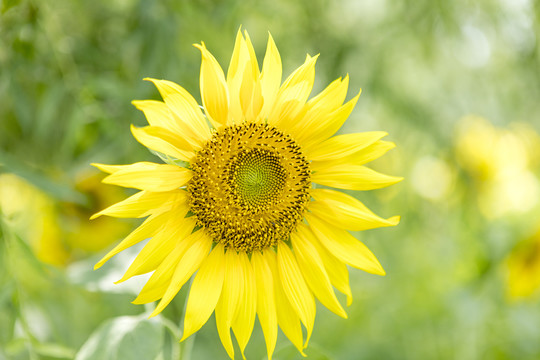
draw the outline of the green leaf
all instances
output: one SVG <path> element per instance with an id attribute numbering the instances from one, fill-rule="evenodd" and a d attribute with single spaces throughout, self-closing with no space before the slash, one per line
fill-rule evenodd
<path id="1" fill-rule="evenodd" d="M 122 316 L 110 320 L 106 322 L 95 331 L 81 348 L 74 360 L 107 360 L 154 359 L 161 353 L 164 339 L 164 330 L 162 324 L 156 319 L 148 319 L 144 316 Z"/>

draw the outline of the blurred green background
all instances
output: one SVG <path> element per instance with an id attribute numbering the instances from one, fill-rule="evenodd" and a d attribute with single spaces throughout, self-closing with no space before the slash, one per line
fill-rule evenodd
<path id="1" fill-rule="evenodd" d="M 89 162 L 126 163 L 156 159 L 132 138 L 128 124 L 144 125 L 144 116 L 129 103 L 134 99 L 159 98 L 154 87 L 141 79 L 147 76 L 177 81 L 199 99 L 198 80 L 200 53 L 190 45 L 202 40 L 226 68 L 239 25 L 248 30 L 259 56 L 263 55 L 270 30 L 282 55 L 285 76 L 302 63 L 306 53 L 321 54 L 317 66 L 315 93 L 339 76 L 350 74 L 352 94 L 363 87 L 361 99 L 341 133 L 384 129 L 399 146 L 372 166 L 381 171 L 406 177 L 404 182 L 387 189 L 355 194 L 381 216 L 403 215 L 400 226 L 354 234 L 371 248 L 388 272 L 383 278 L 351 270 L 351 284 L 355 298 L 346 321 L 319 306 L 313 337 L 306 352 L 313 359 L 540 359 L 540 89 L 540 4 L 532 0 L 483 0 L 473 1 L 385 0 L 222 1 L 64 0 L 1 0 L 0 11 L 0 359 L 226 359 L 213 319 L 189 342 L 178 344 L 185 294 L 185 288 L 160 317 L 146 320 L 149 308 L 131 303 L 145 279 L 114 285 L 138 249 L 122 254 L 98 271 L 91 271 L 95 262 L 136 225 L 132 222 L 105 218 L 89 222 L 89 215 L 123 198 L 127 192 L 98 182 L 103 177 L 90 167 Z M 257 324 L 246 353 L 248 359 L 264 359 L 266 354 L 262 333 Z M 281 333 L 274 359 L 298 359 L 302 358 Z"/>

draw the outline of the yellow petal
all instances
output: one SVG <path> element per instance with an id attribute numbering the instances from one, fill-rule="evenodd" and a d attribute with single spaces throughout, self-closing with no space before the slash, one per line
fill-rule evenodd
<path id="1" fill-rule="evenodd" d="M 271 270 L 274 281 L 274 290 L 276 305 L 278 323 L 283 332 L 291 342 L 304 357 L 306 357 L 303 351 L 303 337 L 300 319 L 297 313 L 293 308 L 284 292 L 280 279 L 277 264 L 276 254 L 271 250 L 267 250 L 263 254 Z"/>
<path id="2" fill-rule="evenodd" d="M 272 110 L 269 115 L 268 119 L 268 123 L 286 130 L 289 128 L 291 120 L 295 118 L 298 113 L 302 110 L 313 87 L 315 72 L 315 64 L 318 56 L 312 57 L 308 55 L 304 64 L 291 74 L 280 88 L 276 97 L 276 100 Z"/>
<path id="3" fill-rule="evenodd" d="M 326 116 L 343 105 L 347 94 L 349 83 L 349 77 L 347 74 L 344 78 L 338 78 L 328 85 L 325 89 L 308 101 L 307 106 L 309 107 L 309 111 L 313 113 L 321 113 Z M 309 123 L 305 123 L 307 124 L 317 125 L 317 122 L 313 122 Z M 317 119 L 314 118 L 310 120 Z"/>
<path id="4" fill-rule="evenodd" d="M 170 281 L 179 262 L 190 247 L 199 240 L 200 236 L 197 232 L 186 236 L 186 232 L 191 232 L 192 229 L 189 225 L 184 233 L 179 235 L 184 235 L 180 237 L 175 236 L 176 234 L 172 234 L 173 236 L 165 236 L 172 233 L 167 232 L 161 237 L 167 244 L 161 248 L 168 251 L 163 254 L 159 254 L 160 260 L 159 264 L 137 297 L 133 302 L 135 304 L 143 304 L 155 301 L 161 299 L 169 286 Z M 144 266 L 144 262 L 140 263 Z"/>
<path id="5" fill-rule="evenodd" d="M 243 359 L 245 360 L 244 350 L 252 333 L 256 314 L 257 293 L 255 279 L 252 266 L 246 253 L 241 251 L 238 255 L 242 276 L 239 280 L 243 282 L 244 286 L 243 285 L 244 290 L 243 294 L 239 299 L 238 305 L 235 317 L 232 323 L 232 328 L 238 343 Z"/>
<path id="6" fill-rule="evenodd" d="M 353 300 L 349 280 L 348 268 L 344 263 L 334 256 L 320 243 L 316 236 L 312 237 L 312 244 L 317 250 L 323 262 L 328 275 L 333 286 L 347 296 L 347 306 L 351 305 Z"/>
<path id="7" fill-rule="evenodd" d="M 240 123 L 243 116 L 242 108 L 241 108 L 239 95 L 242 82 L 242 76 L 246 67 L 246 63 L 249 62 L 249 55 L 245 40 L 240 29 L 239 29 L 237 34 L 234 48 L 227 73 L 227 82 L 229 93 L 229 112 L 233 122 Z"/>
<path id="8" fill-rule="evenodd" d="M 94 267 L 94 269 L 97 269 L 103 265 L 107 261 L 115 255 L 124 250 L 156 234 L 166 222 L 169 218 L 167 214 L 159 213 L 160 214 L 155 214 L 146 219 L 141 225 L 132 232 L 119 244 L 113 249 L 97 263 Z"/>
<path id="9" fill-rule="evenodd" d="M 112 205 L 90 217 L 91 220 L 103 215 L 121 218 L 136 218 L 145 217 L 155 212 L 160 208 L 172 206 L 174 204 L 178 204 L 185 203 L 187 198 L 187 193 L 183 190 L 174 190 L 169 192 L 155 192 L 141 191 L 133 195 L 122 201 Z"/>
<path id="10" fill-rule="evenodd" d="M 304 110 L 304 103 L 301 98 L 303 94 L 310 92 L 310 83 L 307 81 L 303 81 L 299 83 L 289 87 L 280 92 L 279 97 L 275 104 L 274 111 L 269 116 L 268 122 L 273 126 L 284 129 L 288 131 L 290 130 L 290 124 L 292 124 L 295 117 Z"/>
<path id="11" fill-rule="evenodd" d="M 180 260 L 176 268 L 169 285 L 163 297 L 155 309 L 150 316 L 154 316 L 158 314 L 169 304 L 179 291 L 184 284 L 189 280 L 195 271 L 199 268 L 201 264 L 208 255 L 213 242 L 211 238 L 202 231 L 199 231 L 193 235 L 195 236 L 199 235 L 197 240 L 192 245 L 185 253 Z"/>
<path id="12" fill-rule="evenodd" d="M 375 131 L 373 132 L 367 132 L 348 134 L 335 136 L 313 147 L 311 151 L 307 155 L 308 159 L 313 161 L 332 160 L 346 156 L 357 152 L 371 145 L 383 137 L 387 135 L 387 133 L 382 131 Z"/>
<path id="13" fill-rule="evenodd" d="M 244 30 L 244 33 L 246 45 L 249 53 L 249 59 L 250 65 L 252 69 L 253 74 L 257 74 L 258 78 L 260 74 L 259 72 L 259 68 L 255 51 L 248 33 L 247 30 Z"/>
<path id="14" fill-rule="evenodd" d="M 249 53 L 248 55 L 246 46 L 245 39 L 243 38 L 241 29 L 239 29 L 236 36 L 235 43 L 233 51 L 229 65 L 227 73 L 227 83 L 229 84 L 236 76 L 240 68 L 248 59 Z"/>
<path id="15" fill-rule="evenodd" d="M 379 217 L 372 212 L 362 203 L 358 200 L 348 195 L 341 192 L 327 189 L 311 189 L 311 195 L 316 201 L 309 203 L 309 210 L 315 215 L 325 219 L 334 225 L 343 229 L 354 231 L 359 231 L 381 227 L 395 226 L 399 223 L 400 217 L 396 216 L 386 219 Z"/>
<path id="16" fill-rule="evenodd" d="M 227 82 L 229 93 L 229 122 L 240 123 L 246 119 L 250 121 L 255 121 L 262 105 L 262 97 L 258 66 L 256 56 L 248 34 L 245 32 L 245 39 L 239 29 L 237 36 L 233 53 L 227 75 Z"/>
<path id="17" fill-rule="evenodd" d="M 348 88 L 349 80 L 348 75 L 343 79 L 339 78 L 331 83 L 320 93 L 308 101 L 305 107 L 305 112 L 300 114 L 290 125 L 290 133 L 294 136 L 295 140 L 302 144 L 318 127 L 326 121 L 328 117 L 342 105 L 346 97 Z"/>
<path id="18" fill-rule="evenodd" d="M 242 273 L 238 254 L 233 250 L 228 250 L 225 255 L 225 274 L 222 292 L 215 311 L 216 324 L 219 336 L 223 345 L 231 359 L 234 359 L 234 349 L 231 336 L 230 329 L 238 308 L 239 300 L 244 291 L 244 285 L 240 277 Z"/>
<path id="19" fill-rule="evenodd" d="M 162 259 L 152 275 L 148 280 L 135 300 L 133 300 L 133 304 L 146 304 L 161 299 L 169 286 L 169 284 L 179 261 L 186 252 L 198 239 L 199 235 L 194 233 L 193 234 L 181 237 L 172 242 L 172 248 L 168 249 L 168 251 Z"/>
<path id="20" fill-rule="evenodd" d="M 207 116 L 215 122 L 219 124 L 226 125 L 228 118 L 228 111 L 229 103 L 227 85 L 223 71 L 217 61 L 213 56 L 206 48 L 203 42 L 201 45 L 193 45 L 201 51 L 202 57 L 202 61 L 200 75 L 200 86 L 201 96 Z"/>
<path id="21" fill-rule="evenodd" d="M 189 92 L 174 82 L 149 78 L 144 79 L 154 83 L 161 95 L 170 111 L 172 118 L 180 132 L 179 134 L 188 138 L 189 141 L 200 146 L 211 137 L 211 133 L 205 118 L 197 102 Z"/>
<path id="22" fill-rule="evenodd" d="M 154 192 L 162 192 L 177 189 L 185 185 L 191 178 L 193 172 L 179 166 L 166 164 L 159 164 L 148 162 L 140 162 L 129 165 L 125 165 L 119 170 L 108 176 L 103 179 L 104 183 Z"/>
<path id="23" fill-rule="evenodd" d="M 277 323 L 277 318 L 275 298 L 272 271 L 266 259 L 266 255 L 263 256 L 262 252 L 254 251 L 252 255 L 251 261 L 255 275 L 257 291 L 257 312 L 266 343 L 268 359 L 271 360 L 276 345 L 278 328 Z M 302 344 L 302 340 L 300 337 L 300 344 Z M 265 252 L 271 252 L 270 249 Z"/>
<path id="24" fill-rule="evenodd" d="M 262 96 L 264 100 L 262 109 L 260 115 L 263 120 L 268 118 L 270 112 L 274 106 L 275 99 L 281 82 L 282 74 L 282 65 L 280 55 L 278 50 L 271 35 L 269 34 L 268 42 L 265 56 L 263 61 L 263 65 L 260 77 Z"/>
<path id="25" fill-rule="evenodd" d="M 139 253 L 133 261 L 121 279 L 115 283 L 120 283 L 134 276 L 144 274 L 155 270 L 171 252 L 177 245 L 177 243 L 187 237 L 192 231 L 195 226 L 195 221 L 190 218 L 183 218 L 187 212 L 187 208 L 186 210 L 169 212 L 169 220 L 164 226 L 159 233 L 152 237 Z"/>
<path id="26" fill-rule="evenodd" d="M 296 258 L 301 271 L 304 276 L 306 281 L 313 292 L 322 304 L 336 314 L 344 318 L 348 317 L 336 297 L 329 278 L 325 269 L 324 264 L 315 247 L 312 243 L 313 234 L 306 229 L 306 225 L 300 224 L 297 228 L 297 233 L 291 233 L 291 240 Z"/>
<path id="27" fill-rule="evenodd" d="M 136 100 L 131 102 L 137 109 L 143 112 L 149 124 L 152 126 L 160 127 L 166 129 L 179 136 L 184 136 L 186 135 L 184 123 L 182 121 L 178 121 L 165 102 L 153 100 Z"/>
<path id="28" fill-rule="evenodd" d="M 323 118 L 319 120 L 311 126 L 309 126 L 308 131 L 304 137 L 298 138 L 298 140 L 306 150 L 308 153 L 312 147 L 333 136 L 341 127 L 347 119 L 357 103 L 360 93 L 358 93 L 355 97 Z"/>
<path id="29" fill-rule="evenodd" d="M 249 62 L 246 66 L 243 77 L 240 95 L 241 104 L 243 112 L 246 118 L 252 121 L 258 121 L 262 119 L 258 118 L 264 102 L 262 92 L 262 88 L 260 80 L 260 73 L 256 55 L 248 33 L 245 31 L 244 33 L 246 41 L 246 45 L 249 53 Z"/>
<path id="30" fill-rule="evenodd" d="M 395 147 L 395 143 L 380 140 L 367 147 L 359 151 L 340 158 L 330 159 L 332 160 L 311 161 L 310 167 L 312 171 L 317 171 L 337 165 L 344 165 L 348 166 L 353 165 L 363 165 L 380 157 Z"/>
<path id="31" fill-rule="evenodd" d="M 289 301 L 307 330 L 307 335 L 304 347 L 306 347 L 309 341 L 313 328 L 316 310 L 314 299 L 312 294 L 307 285 L 296 260 L 293 254 L 287 245 L 283 242 L 278 242 L 277 261 L 278 270 L 283 289 Z"/>
<path id="32" fill-rule="evenodd" d="M 383 268 L 371 251 L 361 242 L 345 230 L 339 229 L 316 217 L 310 214 L 306 214 L 306 219 L 311 226 L 310 228 L 321 243 L 327 250 L 340 260 L 349 265 L 367 272 L 379 275 L 385 275 Z"/>
<path id="33" fill-rule="evenodd" d="M 122 169 L 125 165 L 111 165 L 96 163 L 91 163 L 91 165 L 106 173 L 111 174 Z"/>
<path id="34" fill-rule="evenodd" d="M 377 142 L 366 148 L 356 153 L 344 158 L 339 160 L 347 163 L 361 165 L 372 161 L 380 157 L 390 150 L 396 147 L 395 143 L 387 141 L 377 141 Z"/>
<path id="35" fill-rule="evenodd" d="M 225 265 L 224 246 L 221 244 L 217 244 L 209 255 L 204 261 L 194 279 L 190 289 L 185 313 L 183 334 L 181 342 L 200 329 L 208 320 L 215 308 L 221 294 L 224 279 Z"/>
<path id="36" fill-rule="evenodd" d="M 137 140 L 139 142 L 148 148 L 184 161 L 191 161 L 194 155 L 192 146 L 184 139 L 165 129 L 160 127 L 150 126 L 139 128 L 131 125 L 131 130 L 133 135 Z"/>
<path id="37" fill-rule="evenodd" d="M 245 70 L 243 74 L 240 90 L 240 101 L 241 109 L 245 119 L 252 122 L 257 122 L 261 120 L 259 117 L 259 113 L 263 104 L 262 92 L 258 73 L 253 72 L 249 64 L 246 64 Z"/>
<path id="38" fill-rule="evenodd" d="M 404 178 L 385 175 L 363 166 L 338 164 L 330 167 L 324 168 L 312 174 L 312 182 L 319 184 L 342 189 L 357 190 L 371 190 L 386 187 L 401 181 Z"/>

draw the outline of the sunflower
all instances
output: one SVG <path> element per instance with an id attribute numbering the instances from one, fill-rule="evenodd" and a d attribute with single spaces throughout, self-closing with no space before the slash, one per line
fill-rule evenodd
<path id="1" fill-rule="evenodd" d="M 317 56 L 310 57 L 281 84 L 282 72 L 281 57 L 270 35 L 261 71 L 249 35 L 239 31 L 226 77 L 218 63 L 203 43 L 195 45 L 202 53 L 200 80 L 202 108 L 185 89 L 170 81 L 149 79 L 158 89 L 164 101 L 145 100 L 132 102 L 146 117 L 150 126 L 130 128 L 136 139 L 163 159 L 164 163 L 140 162 L 129 165 L 94 165 L 109 174 L 102 182 L 141 190 L 134 195 L 94 215 L 146 218 L 142 224 L 95 265 L 97 269 L 116 254 L 145 239 L 150 238 L 119 282 L 140 274 L 154 272 L 133 303 L 142 304 L 160 300 L 151 316 L 158 315 L 193 276 L 186 307 L 182 341 L 199 330 L 214 312 L 219 336 L 229 356 L 234 358 L 231 328 L 243 356 L 257 315 L 265 338 L 269 360 L 274 350 L 279 326 L 302 355 L 312 333 L 316 311 L 315 298 L 343 319 L 347 316 L 332 287 L 346 295 L 348 306 L 352 300 L 347 265 L 375 274 L 385 275 L 383 268 L 369 249 L 348 232 L 397 225 L 400 217 L 380 218 L 354 197 L 326 187 L 350 190 L 367 190 L 380 188 L 399 182 L 401 178 L 382 174 L 363 166 L 394 147 L 394 143 L 381 140 L 387 133 L 378 131 L 334 136 L 352 111 L 360 94 L 344 104 L 348 86 L 348 76 L 336 80 L 320 93 L 308 100 L 313 86 Z"/>

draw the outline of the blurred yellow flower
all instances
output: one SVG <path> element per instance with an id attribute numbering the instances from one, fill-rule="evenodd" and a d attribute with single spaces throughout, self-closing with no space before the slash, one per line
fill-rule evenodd
<path id="1" fill-rule="evenodd" d="M 540 232 L 531 238 L 521 243 L 510 253 L 505 262 L 506 270 L 507 294 L 510 299 L 518 299 L 537 295 L 540 289 Z"/>
<path id="2" fill-rule="evenodd" d="M 481 211 L 487 218 L 496 218 L 511 213 L 522 213 L 530 210 L 537 204 L 540 193 L 540 188 L 538 180 L 531 170 L 531 165 L 537 162 L 538 154 L 540 150 L 540 142 L 537 135 L 531 127 L 524 124 L 516 124 L 509 128 L 496 128 L 490 122 L 483 118 L 475 116 L 469 116 L 462 119 L 458 125 L 455 146 L 459 163 L 474 179 L 478 188 L 478 203 Z"/>
<path id="3" fill-rule="evenodd" d="M 417 160 L 412 169 L 411 176 L 411 183 L 416 193 L 427 199 L 435 201 L 441 201 L 447 199 L 452 193 L 451 191 L 453 187 L 454 179 L 453 169 L 449 167 L 444 160 L 430 156 L 424 156 Z M 425 175 L 429 173 L 429 177 Z"/>
<path id="4" fill-rule="evenodd" d="M 58 215 L 52 199 L 40 190 L 20 177 L 10 173 L 0 174 L 0 214 L 12 231 L 29 243 L 37 258 L 44 262 L 52 265 L 61 266 L 66 263 L 69 255 L 62 241 L 61 230 L 58 220 Z"/>
<path id="5" fill-rule="evenodd" d="M 337 79 L 318 95 L 308 100 L 314 81 L 316 56 L 310 57 L 280 85 L 282 76 L 281 58 L 270 36 L 261 72 L 249 36 L 239 31 L 227 75 L 203 44 L 195 45 L 202 53 L 200 84 L 204 114 L 195 100 L 185 89 L 170 81 L 151 79 L 165 101 L 135 101 L 134 105 L 144 112 L 150 125 L 142 128 L 132 127 L 132 133 L 139 142 L 159 154 L 166 164 L 141 162 L 130 165 L 94 165 L 109 174 L 103 182 L 142 190 L 131 197 L 96 214 L 120 217 L 148 217 L 143 223 L 97 264 L 96 269 L 117 253 L 147 238 L 151 237 L 120 281 L 145 273 L 154 272 L 134 302 L 140 304 L 161 300 L 151 315 L 159 314 L 197 270 L 190 291 L 185 314 L 183 340 L 198 331 L 215 311 L 218 333 L 229 356 L 235 358 L 230 329 L 236 336 L 242 355 L 251 335 L 257 313 L 266 340 L 268 357 L 272 357 L 276 342 L 278 325 L 302 354 L 311 336 L 315 317 L 315 297 L 333 312 L 345 318 L 346 313 L 337 299 L 332 286 L 347 295 L 349 305 L 352 300 L 346 264 L 375 274 L 384 275 L 384 271 L 372 252 L 348 232 L 397 225 L 400 217 L 380 218 L 355 198 L 338 191 L 312 187 L 315 183 L 340 189 L 365 190 L 381 188 L 399 182 L 401 178 L 384 175 L 363 166 L 394 147 L 393 143 L 379 140 L 387 134 L 381 131 L 333 136 L 346 120 L 355 105 L 359 95 L 344 104 L 348 86 L 348 77 Z M 301 324 L 305 325 L 306 337 L 304 342 Z"/>
<path id="6" fill-rule="evenodd" d="M 120 200 L 125 196 L 123 191 L 117 188 L 103 188 L 100 184 L 100 178 L 96 172 L 78 174 L 74 188 L 89 198 L 89 204 L 84 205 L 67 202 L 57 203 L 56 200 L 22 178 L 10 173 L 0 174 L 0 213 L 10 229 L 28 243 L 38 259 L 45 263 L 57 266 L 64 266 L 73 260 L 103 249 L 119 238 L 129 229 L 130 224 L 116 221 L 108 218 L 100 219 L 91 226 L 88 217 L 112 199 Z"/>
<path id="7" fill-rule="evenodd" d="M 102 250 L 120 238 L 131 228 L 131 224 L 126 222 L 122 222 L 109 218 L 101 218 L 91 223 L 88 219 L 91 215 L 112 201 L 121 201 L 125 196 L 125 192 L 118 188 L 101 186 L 101 177 L 98 172 L 92 171 L 84 171 L 77 174 L 75 181 L 75 189 L 87 197 L 88 201 L 85 205 L 70 203 L 62 203 L 61 213 L 63 225 L 63 230 L 66 243 L 73 254 L 78 253 L 83 256 L 89 253 L 93 253 Z"/>

